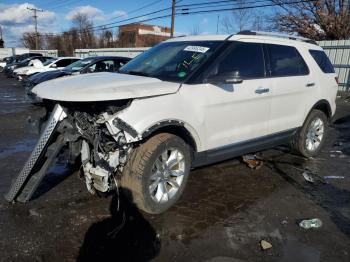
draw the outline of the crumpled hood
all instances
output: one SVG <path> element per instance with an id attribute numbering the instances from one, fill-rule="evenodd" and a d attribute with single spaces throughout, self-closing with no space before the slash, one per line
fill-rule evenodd
<path id="1" fill-rule="evenodd" d="M 102 72 L 100 73 L 95 73 L 73 76 L 65 78 L 60 78 L 44 82 L 33 88 L 32 92 L 44 99 L 60 101 L 82 102 L 95 101 L 103 101 L 124 99 L 144 97 L 176 93 L 180 86 L 180 83 L 175 83 L 162 81 L 156 78 L 106 72 Z"/>

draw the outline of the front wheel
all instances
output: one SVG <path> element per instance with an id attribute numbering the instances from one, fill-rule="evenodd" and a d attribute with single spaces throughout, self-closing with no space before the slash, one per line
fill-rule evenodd
<path id="1" fill-rule="evenodd" d="M 328 122 L 326 115 L 322 111 L 316 110 L 312 110 L 305 121 L 303 125 L 293 138 L 291 145 L 292 149 L 303 156 L 308 157 L 312 157 L 317 155 L 320 151 L 323 145 L 325 140 Z"/>
<path id="2" fill-rule="evenodd" d="M 157 214 L 162 213 L 176 203 L 180 197 L 185 187 L 189 174 L 191 159 L 189 146 L 180 138 L 174 135 L 166 133 L 162 133 L 156 135 L 148 140 L 143 144 L 133 150 L 127 163 L 124 168 L 121 180 L 121 186 L 126 194 L 139 208 L 148 213 Z"/>

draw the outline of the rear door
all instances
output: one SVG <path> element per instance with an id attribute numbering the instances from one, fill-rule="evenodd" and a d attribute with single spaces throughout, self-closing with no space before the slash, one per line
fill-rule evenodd
<path id="1" fill-rule="evenodd" d="M 274 44 L 266 44 L 265 47 L 266 55 L 269 61 L 268 69 L 272 86 L 271 119 L 270 123 L 271 133 L 275 133 L 292 129 L 301 126 L 305 112 L 307 100 L 307 96 L 311 96 L 316 84 L 311 81 L 312 79 L 307 65 L 297 49 L 293 46 Z"/>
<path id="2" fill-rule="evenodd" d="M 237 72 L 243 81 L 235 84 L 215 83 L 210 83 L 206 84 L 207 96 L 207 104 L 205 110 L 205 118 L 207 138 L 207 143 L 209 148 L 215 148 L 232 144 L 260 137 L 269 134 L 269 123 L 271 100 L 270 83 L 266 76 L 265 64 L 263 50 L 263 45 L 260 43 L 238 42 L 233 42 L 231 47 L 219 60 L 213 67 L 210 72 L 208 78 L 210 79 L 213 75 L 224 76 Z"/>

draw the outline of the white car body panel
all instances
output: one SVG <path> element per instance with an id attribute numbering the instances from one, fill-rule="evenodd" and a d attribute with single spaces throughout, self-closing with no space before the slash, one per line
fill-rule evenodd
<path id="1" fill-rule="evenodd" d="M 68 78 L 60 78 L 45 82 L 38 85 L 33 89 L 33 93 L 37 94 L 42 98 L 63 101 L 100 101 L 124 99 L 132 98 L 145 97 L 160 95 L 174 93 L 179 89 L 180 84 L 178 83 L 165 82 L 155 78 L 106 72 L 102 72 L 100 73 L 88 74 L 72 76 Z"/>
<path id="2" fill-rule="evenodd" d="M 5 67 L 6 66 L 6 62 L 0 62 L 0 67 Z"/>
<path id="3" fill-rule="evenodd" d="M 45 66 L 43 65 L 41 61 L 37 60 L 33 60 L 33 65 L 16 69 L 15 68 L 14 72 L 16 75 L 28 76 L 33 74 L 38 73 L 56 70 L 62 69 L 65 67 L 52 67 L 52 65 L 63 59 L 79 59 L 81 58 L 71 57 L 66 57 L 62 58 L 59 58 L 55 60 L 51 63 Z"/>
<path id="4" fill-rule="evenodd" d="M 309 49 L 323 50 L 315 45 L 303 42 L 266 36 L 234 35 L 229 40 L 287 45 L 296 47 L 309 67 L 310 74 L 305 76 L 277 77 L 272 77 L 250 80 L 245 80 L 239 84 L 228 84 L 219 86 L 211 84 L 181 85 L 177 83 L 162 81 L 154 78 L 110 73 L 100 73 L 85 75 L 81 75 L 58 79 L 39 84 L 32 91 L 42 98 L 60 101 L 103 101 L 134 98 L 130 106 L 118 113 L 118 117 L 123 120 L 135 129 L 141 139 L 144 132 L 163 121 L 175 120 L 182 123 L 195 140 L 198 152 L 218 148 L 239 142 L 246 141 L 300 127 L 303 123 L 311 109 L 318 101 L 325 100 L 330 104 L 333 116 L 335 109 L 335 100 L 337 89 L 335 74 L 324 74 L 309 53 Z M 166 41 L 183 41 L 224 40 L 229 36 L 196 36 L 175 38 Z M 268 93 L 258 94 L 254 91 L 261 89 L 269 89 Z M 312 86 L 306 86 L 310 83 L 316 83 Z"/>

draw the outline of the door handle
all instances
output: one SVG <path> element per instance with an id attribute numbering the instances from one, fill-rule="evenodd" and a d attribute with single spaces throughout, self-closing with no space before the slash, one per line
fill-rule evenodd
<path id="1" fill-rule="evenodd" d="M 315 86 L 315 83 L 308 83 L 307 82 L 306 87 L 310 87 Z"/>
<path id="2" fill-rule="evenodd" d="M 258 88 L 260 89 L 256 89 L 255 92 L 256 94 L 260 94 L 267 93 L 271 90 L 268 88 Z"/>

